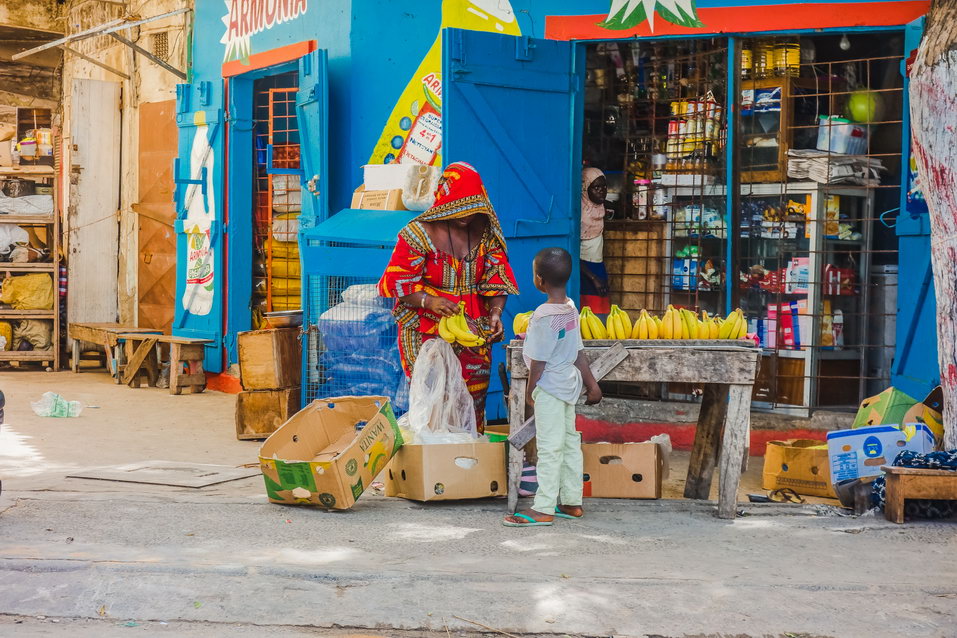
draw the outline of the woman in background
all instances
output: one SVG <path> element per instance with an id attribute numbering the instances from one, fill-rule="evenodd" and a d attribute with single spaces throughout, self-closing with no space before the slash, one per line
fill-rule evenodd
<path id="1" fill-rule="evenodd" d="M 589 167 L 582 170 L 581 205 L 580 282 L 580 307 L 589 306 L 595 314 L 606 314 L 610 312 L 610 300 L 608 294 L 608 276 L 603 260 L 603 234 L 606 215 L 605 199 L 607 195 L 607 182 L 603 171 L 593 167 Z"/>

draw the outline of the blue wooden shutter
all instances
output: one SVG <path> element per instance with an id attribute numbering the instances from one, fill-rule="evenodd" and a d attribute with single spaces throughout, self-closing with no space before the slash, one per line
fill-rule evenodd
<path id="1" fill-rule="evenodd" d="M 222 177 L 222 141 L 223 115 L 220 109 L 205 110 L 192 108 L 207 106 L 209 102 L 209 83 L 182 84 L 177 87 L 177 125 L 179 129 L 179 155 L 174 161 L 175 203 L 177 214 L 175 225 L 177 247 L 177 263 L 175 313 L 172 331 L 175 336 L 209 339 L 213 341 L 206 347 L 205 370 L 212 372 L 221 372 L 223 368 L 223 284 L 225 277 L 223 266 L 223 253 L 225 245 L 223 238 Z M 191 205 L 201 205 L 212 220 L 209 226 L 209 237 L 203 246 L 213 252 L 209 264 L 212 268 L 211 301 L 200 313 L 191 312 L 184 304 L 191 246 L 187 213 Z M 198 133 L 206 138 L 204 143 Z"/>
<path id="2" fill-rule="evenodd" d="M 466 161 L 480 172 L 505 233 L 510 260 L 522 294 L 508 300 L 505 317 L 507 338 L 511 338 L 511 320 L 513 315 L 533 308 L 545 300 L 533 285 L 531 261 L 540 248 L 562 246 L 576 259 L 569 294 L 577 300 L 579 231 L 582 62 L 576 44 L 455 29 L 447 29 L 444 34 L 443 65 L 443 156 L 447 162 Z M 505 416 L 497 372 L 493 369 L 487 412 L 489 419 Z M 502 350 L 496 347 L 493 366 L 502 360 Z"/>

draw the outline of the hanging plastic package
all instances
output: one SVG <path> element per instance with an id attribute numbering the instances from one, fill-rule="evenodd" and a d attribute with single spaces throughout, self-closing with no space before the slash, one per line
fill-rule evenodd
<path id="1" fill-rule="evenodd" d="M 413 437 L 411 443 L 420 444 L 469 442 L 477 436 L 474 403 L 463 378 L 461 364 L 448 343 L 440 339 L 430 339 L 423 344 L 415 363 L 410 384 L 409 397 L 408 428 Z"/>

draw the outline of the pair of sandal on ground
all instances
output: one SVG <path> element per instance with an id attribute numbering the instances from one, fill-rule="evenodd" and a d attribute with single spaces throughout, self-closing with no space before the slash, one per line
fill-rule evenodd
<path id="1" fill-rule="evenodd" d="M 509 527 L 523 527 L 552 526 L 554 518 L 575 519 L 579 519 L 583 517 L 583 510 L 581 506 L 572 506 L 560 505 L 555 508 L 555 514 L 551 516 L 530 509 L 522 512 L 517 512 L 504 518 L 503 525 Z"/>

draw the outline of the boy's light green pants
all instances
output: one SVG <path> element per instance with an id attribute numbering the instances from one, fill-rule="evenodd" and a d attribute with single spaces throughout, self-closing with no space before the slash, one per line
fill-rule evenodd
<path id="1" fill-rule="evenodd" d="M 561 400 L 536 387 L 533 392 L 538 458 L 536 469 L 538 486 L 532 509 L 543 514 L 554 515 L 557 503 L 572 506 L 582 506 L 582 485 L 583 463 L 581 448 L 581 437 L 575 428 L 575 405 Z"/>

